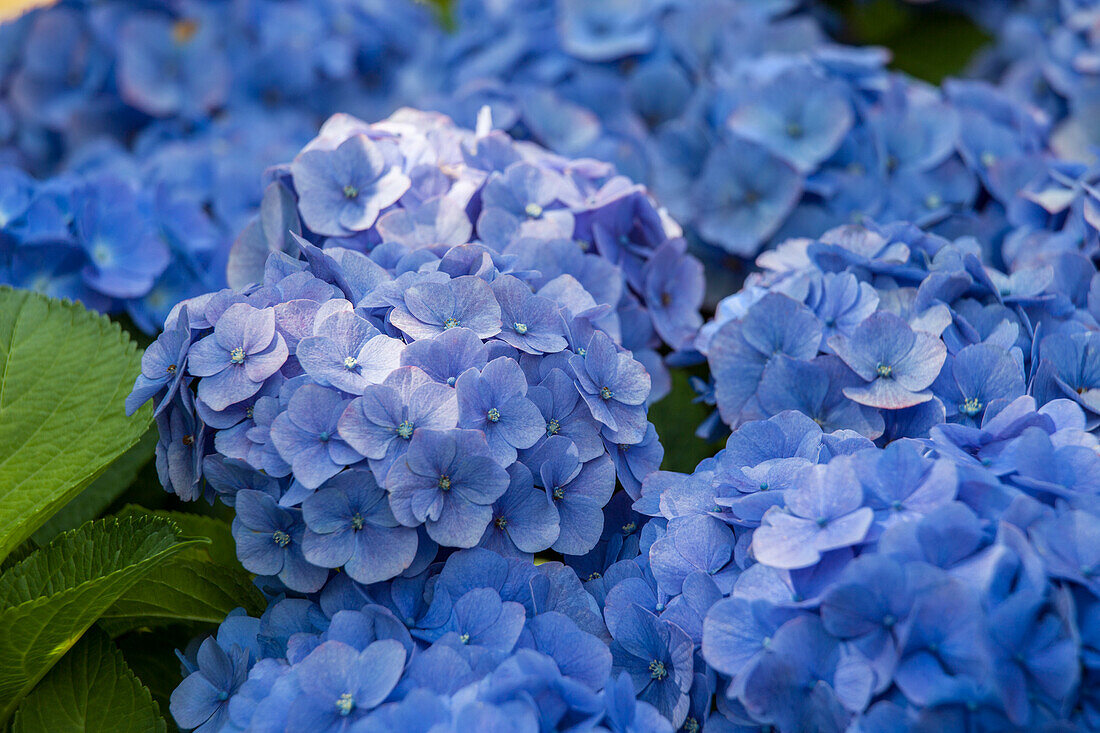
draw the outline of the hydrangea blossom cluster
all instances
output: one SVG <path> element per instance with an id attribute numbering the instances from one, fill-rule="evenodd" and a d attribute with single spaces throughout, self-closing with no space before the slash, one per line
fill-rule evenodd
<path id="1" fill-rule="evenodd" d="M 1080 162 L 1095 162 L 1095 147 L 1100 141 L 1100 74 L 1095 63 L 1100 44 L 1096 31 L 1098 9 L 1092 0 L 1015 0 L 1007 3 L 968 2 L 963 6 L 996 37 L 993 46 L 980 54 L 972 71 L 997 83 L 1012 96 L 1045 111 L 1055 123 L 1049 146 L 1061 157 Z"/>
<path id="2" fill-rule="evenodd" d="M 341 576 L 316 597 L 276 600 L 259 619 L 240 614 L 230 615 L 217 632 L 183 657 L 186 678 L 171 696 L 171 712 L 182 727 L 204 732 L 257 730 L 380 731 L 496 731 L 591 730 L 671 732 L 674 728 L 645 695 L 635 696 L 635 680 L 645 675 L 653 688 L 690 685 L 690 644 L 669 657 L 641 626 L 634 640 L 636 653 L 656 655 L 643 662 L 608 648 L 609 635 L 597 603 L 570 568 L 553 562 L 537 566 L 483 549 L 463 550 L 411 576 L 362 587 Z"/>
<path id="3" fill-rule="evenodd" d="M 311 137 L 322 119 L 338 108 L 374 118 L 394 110 L 399 72 L 414 40 L 430 38 L 436 30 L 426 10 L 404 2 L 387 3 L 244 0 L 160 4 L 69 0 L 0 26 L 4 54 L 0 64 L 0 282 L 82 301 L 96 310 L 128 314 L 140 329 L 154 333 L 174 303 L 223 286 L 229 246 L 260 205 L 255 182 L 269 165 L 290 158 Z"/>
<path id="4" fill-rule="evenodd" d="M 851 430 L 882 445 L 901 437 L 925 438 L 933 426 L 946 422 L 972 426 L 1026 393 L 1042 404 L 1061 398 L 1077 402 L 1086 412 L 1091 430 L 1100 418 L 1092 395 L 1100 345 L 1100 278 L 1092 261 L 1077 251 L 1048 252 L 1045 259 L 1007 274 L 986 265 L 980 243 L 969 237 L 949 240 L 903 223 L 882 227 L 869 224 L 834 228 L 817 239 L 791 240 L 757 258 L 763 271 L 750 276 L 744 289 L 721 302 L 715 318 L 702 329 L 695 345 L 708 359 L 713 384 L 700 388 L 719 411 L 702 430 L 713 434 L 720 420 L 731 427 L 797 409 L 828 431 Z"/>
<path id="5" fill-rule="evenodd" d="M 879 49 L 856 49 L 829 44 L 811 13 L 797 11 L 798 2 L 742 3 L 652 0 L 610 4 L 601 0 L 549 0 L 538 2 L 468 0 L 457 4 L 458 33 L 427 52 L 419 77 L 441 97 L 437 105 L 460 120 L 470 121 L 482 104 L 491 104 L 499 125 L 566 155 L 588 155 L 610 161 L 650 187 L 691 236 L 725 252 L 749 259 L 766 245 L 868 217 L 883 221 L 908 220 L 946 232 L 975 231 L 990 239 L 1004 228 L 1004 209 L 1021 186 L 1041 173 L 1048 126 L 1043 115 L 981 82 L 955 82 L 938 90 L 886 69 L 889 54 Z"/>
<path id="6" fill-rule="evenodd" d="M 708 715 L 716 729 L 768 726 L 780 731 L 1091 730 L 1098 726 L 1096 639 L 1100 591 L 1094 579 L 1098 553 L 1100 446 L 1088 429 L 1086 411 L 1069 399 L 1056 399 L 1042 406 L 1027 394 L 987 409 L 977 424 L 937 424 L 924 439 L 900 438 L 882 449 L 852 430 L 827 430 L 805 414 L 791 410 L 737 427 L 722 451 L 688 475 L 659 472 L 648 477 L 635 508 L 652 518 L 642 534 L 652 542 L 639 558 L 611 565 L 597 583 L 612 585 L 603 607 L 608 620 L 613 598 L 626 598 L 637 613 L 680 628 L 695 644 L 697 675 L 678 703 Z"/>
<path id="7" fill-rule="evenodd" d="M 156 461 L 164 486 L 185 499 L 217 496 L 236 509 L 233 531 L 244 567 L 293 592 L 320 591 L 336 568 L 363 585 L 419 573 L 443 548 L 489 547 L 503 555 L 527 558 L 546 549 L 576 557 L 606 546 L 603 511 L 619 482 L 636 497 L 643 477 L 657 468 L 664 454 L 646 412 L 663 368 L 658 346 L 691 344 L 703 292 L 701 267 L 670 232 L 644 191 L 597 162 L 565 160 L 496 132 L 465 132 L 440 115 L 405 110 L 374 126 L 340 114 L 289 164 L 274 173 L 259 217 L 237 242 L 230 275 L 248 280 L 254 262 L 264 263 L 249 284 L 186 300 L 174 308 L 159 339 L 147 350 L 129 407 L 154 399 L 160 436 Z"/>
<path id="8" fill-rule="evenodd" d="M 44 176 L 84 155 L 85 148 L 113 141 L 126 146 L 137 137 L 179 138 L 227 116 L 246 115 L 254 125 L 262 115 L 293 114 L 307 121 L 309 131 L 336 109 L 375 118 L 391 112 L 403 60 L 419 42 L 429 43 L 437 30 L 427 9 L 405 0 L 386 2 L 351 0 L 189 0 L 185 2 L 135 3 L 124 0 L 64 0 L 0 26 L 0 158 Z M 299 148 L 310 134 L 293 141 Z"/>

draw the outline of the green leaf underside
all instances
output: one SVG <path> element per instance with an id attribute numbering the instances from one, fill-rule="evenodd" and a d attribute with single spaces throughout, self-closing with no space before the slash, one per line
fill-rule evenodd
<path id="1" fill-rule="evenodd" d="M 60 532 L 75 528 L 103 513 L 133 483 L 140 471 L 154 456 L 157 439 L 157 430 L 149 429 L 136 444 L 116 459 L 93 481 L 47 521 L 32 535 L 32 539 L 40 546 L 44 545 Z"/>
<path id="2" fill-rule="evenodd" d="M 152 407 L 146 406 L 134 419 L 124 416 L 124 401 L 140 368 L 140 352 L 127 335 L 108 319 L 85 310 L 82 306 L 4 287 L 0 289 L 0 559 L 6 556 L 142 436 L 149 424 Z"/>
<path id="3" fill-rule="evenodd" d="M 63 534 L 0 576 L 0 722 L 8 718 L 20 701 L 96 620 L 134 585 L 156 567 L 203 539 L 180 539 L 175 525 L 165 519 L 153 517 L 134 517 L 119 519 L 114 517 L 88 523 L 77 529 Z"/>
<path id="4" fill-rule="evenodd" d="M 121 652 L 102 631 L 92 627 L 22 702 L 14 719 L 12 733 L 149 733 L 166 731 L 166 724 L 149 691 L 127 665 Z"/>

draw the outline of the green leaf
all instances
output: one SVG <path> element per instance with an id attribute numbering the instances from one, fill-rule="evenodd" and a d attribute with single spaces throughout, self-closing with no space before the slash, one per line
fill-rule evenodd
<path id="1" fill-rule="evenodd" d="M 234 609 L 242 607 L 252 615 L 261 615 L 266 604 L 262 593 L 252 584 L 250 575 L 242 569 L 222 566 L 211 561 L 179 556 L 152 571 L 139 583 L 133 586 L 100 617 L 99 625 L 112 636 L 137 628 L 151 628 L 177 623 L 219 624 Z"/>
<path id="2" fill-rule="evenodd" d="M 50 672 L 22 702 L 14 719 L 12 733 L 78 733 L 106 731 L 113 733 L 149 733 L 166 731 L 166 724 L 149 690 L 134 675 L 119 650 L 103 632 L 92 628 L 81 640 Z"/>
<path id="3" fill-rule="evenodd" d="M 149 689 L 161 710 L 166 712 L 170 710 L 170 696 L 183 679 L 180 661 L 175 650 L 183 650 L 197 636 L 209 634 L 214 629 L 197 629 L 193 626 L 160 627 L 155 631 L 134 631 L 114 640 L 115 644 L 121 651 L 128 665 Z M 176 727 L 170 715 L 165 715 L 168 731 L 175 731 Z"/>
<path id="4" fill-rule="evenodd" d="M 173 522 L 180 530 L 181 534 L 190 537 L 202 537 L 210 540 L 209 544 L 192 547 L 184 554 L 189 557 L 206 558 L 227 567 L 239 567 L 239 562 L 236 553 L 236 543 L 232 535 L 230 525 L 225 521 L 214 517 L 187 512 L 162 510 L 152 511 L 136 505 L 127 505 L 118 512 L 118 517 L 155 517 Z"/>
<path id="5" fill-rule="evenodd" d="M 0 560 L 30 535 L 142 436 L 150 423 L 151 407 L 147 406 L 132 419 L 124 415 L 124 401 L 140 368 L 140 355 L 136 346 L 118 325 L 73 303 L 0 287 Z"/>
<path id="6" fill-rule="evenodd" d="M 133 482 L 143 467 L 153 458 L 157 439 L 157 430 L 149 429 L 136 444 L 108 466 L 105 471 L 35 532 L 31 537 L 40 547 L 61 532 L 78 527 L 85 522 L 102 514 Z"/>
<path id="7" fill-rule="evenodd" d="M 177 527 L 167 520 L 154 517 L 136 517 L 120 519 L 114 517 L 87 523 L 78 529 L 63 534 L 0 576 L 0 724 L 10 716 L 20 701 L 96 620 L 135 584 L 156 567 L 181 551 L 204 540 L 179 538 Z"/>
<path id="8" fill-rule="evenodd" d="M 190 548 L 149 573 L 140 583 L 133 586 L 100 618 L 99 625 L 113 636 L 132 630 L 182 623 L 217 625 L 231 611 L 241 606 L 252 615 L 261 615 L 266 605 L 263 595 L 252 583 L 252 575 L 243 569 L 236 557 L 235 544 L 228 524 L 215 518 L 181 512 L 151 511 L 128 505 L 119 514 L 125 517 L 154 517 L 174 522 L 185 535 L 208 538 L 211 543 Z"/>

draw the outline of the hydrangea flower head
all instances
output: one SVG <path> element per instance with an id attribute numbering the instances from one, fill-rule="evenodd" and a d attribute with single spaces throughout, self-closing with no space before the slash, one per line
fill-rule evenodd
<path id="1" fill-rule="evenodd" d="M 699 267 L 644 193 L 601 163 L 564 160 L 495 132 L 460 130 L 443 117 L 407 110 L 372 126 L 347 116 L 336 116 L 289 166 L 278 169 L 256 227 L 299 222 L 286 234 L 294 253 L 273 248 L 241 289 L 218 291 L 186 300 L 171 311 L 130 403 L 156 399 L 163 433 L 158 462 L 166 486 L 189 498 L 206 489 L 240 509 L 234 529 L 247 567 L 291 591 L 310 594 L 340 578 L 369 585 L 418 572 L 456 548 L 487 547 L 519 558 L 551 550 L 579 558 L 604 541 L 604 511 L 620 482 L 634 493 L 663 454 L 647 413 L 655 377 L 665 373 L 658 347 L 687 347 L 698 323 L 703 284 Z M 330 205 L 332 172 L 401 182 L 373 205 L 378 210 L 339 231 L 314 217 Z M 624 217 L 631 261 L 608 261 L 594 234 Z M 684 273 L 675 305 L 641 275 L 650 266 Z M 373 196 L 392 184 L 354 178 L 362 197 Z M 241 276 L 253 253 L 236 261 Z M 238 248 L 254 247 L 254 239 L 241 238 Z M 210 484 L 202 482 L 204 465 L 211 468 Z M 618 196 L 595 195 L 609 186 Z"/>

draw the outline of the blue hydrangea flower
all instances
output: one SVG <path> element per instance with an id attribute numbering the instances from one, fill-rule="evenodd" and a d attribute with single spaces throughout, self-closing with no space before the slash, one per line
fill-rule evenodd
<path id="1" fill-rule="evenodd" d="M 315 233 L 326 236 L 342 236 L 365 230 L 375 223 L 381 211 L 396 202 L 410 186 L 410 180 L 401 170 L 389 164 L 383 151 L 364 134 L 349 137 L 331 150 L 309 149 L 300 154 L 291 165 L 291 172 L 300 203 L 299 208 L 304 223 Z"/>
<path id="2" fill-rule="evenodd" d="M 411 566 L 417 551 L 417 534 L 414 529 L 401 526 L 393 516 L 385 492 L 376 482 L 370 472 L 350 469 L 332 478 L 302 503 L 302 514 L 306 527 L 302 542 L 302 551 L 308 561 L 320 567 L 342 568 L 355 581 L 367 584 L 391 578 Z"/>
<path id="3" fill-rule="evenodd" d="M 455 390 L 434 381 L 416 366 L 394 368 L 381 384 L 368 385 L 363 391 L 363 395 L 350 403 L 338 419 L 338 433 L 355 450 L 370 459 L 372 468 L 383 475 L 394 462 L 404 454 L 415 430 L 421 428 L 442 430 L 457 427 L 458 409 Z"/>
<path id="4" fill-rule="evenodd" d="M 245 303 L 236 303 L 228 307 L 211 334 L 196 342 L 189 352 L 187 369 L 191 375 L 202 377 L 198 389 L 198 397 L 212 409 L 218 412 L 257 393 L 265 380 L 273 375 L 286 361 L 288 352 L 284 339 L 275 329 L 275 313 L 273 309 L 257 309 Z"/>
<path id="5" fill-rule="evenodd" d="M 276 576 L 290 588 L 303 592 L 318 591 L 328 577 L 328 571 L 310 563 L 304 558 L 302 545 L 304 528 L 300 510 L 282 508 L 268 495 L 257 491 L 248 490 L 237 493 L 232 532 L 237 543 L 238 557 L 247 570 L 261 575 Z"/>
<path id="6" fill-rule="evenodd" d="M 509 482 L 507 490 L 494 503 L 492 509 L 493 517 L 478 545 L 504 556 L 530 557 L 551 547 L 557 539 L 560 531 L 560 519 L 556 502 L 547 501 L 545 494 L 535 488 L 533 474 L 523 463 L 516 462 L 508 468 Z"/>
<path id="7" fill-rule="evenodd" d="M 172 693 L 170 701 L 170 712 L 180 726 L 205 733 L 222 729 L 228 722 L 228 701 L 239 690 L 247 675 L 249 662 L 247 658 L 248 650 L 234 647 L 227 651 L 213 638 L 208 638 L 200 645 L 197 656 L 197 669 L 189 674 Z"/>
<path id="8" fill-rule="evenodd" d="M 404 458 L 394 464 L 386 478 L 385 485 L 395 517 L 405 526 L 414 527 L 424 524 L 432 539 L 450 546 L 471 547 L 477 543 L 492 517 L 492 505 L 506 490 L 509 482 L 507 474 L 491 457 L 489 446 L 481 432 L 470 430 L 454 430 L 442 431 L 422 429 L 415 431 Z"/>
<path id="9" fill-rule="evenodd" d="M 846 388 L 843 393 L 851 399 L 866 406 L 890 409 L 909 407 L 931 399 L 931 393 L 925 391 L 939 374 L 946 357 L 946 348 L 940 340 L 925 332 L 912 330 L 901 318 L 882 311 L 869 317 L 854 331 L 852 337 L 834 336 L 828 344 L 846 364 L 867 383 L 863 386 Z"/>
<path id="10" fill-rule="evenodd" d="M 303 369 L 319 384 L 334 387 L 350 394 L 361 394 L 368 385 L 381 383 L 399 364 L 404 345 L 401 341 L 380 334 L 369 322 L 353 313 L 345 311 L 328 316 L 315 330 L 315 335 L 301 339 L 296 347 L 295 353 Z"/>
<path id="11" fill-rule="evenodd" d="M 872 509 L 862 506 L 862 488 L 849 462 L 837 458 L 827 466 L 805 468 L 798 486 L 784 494 L 784 508 L 774 507 L 765 514 L 762 525 L 753 535 L 753 553 L 761 563 L 780 568 L 793 569 L 815 564 L 823 552 L 853 545 L 865 538 L 873 518 Z"/>
<path id="12" fill-rule="evenodd" d="M 662 621 L 636 604 L 621 611 L 627 617 L 617 625 L 619 632 L 611 644 L 615 670 L 628 674 L 633 684 L 635 695 L 641 700 L 652 705 L 676 726 L 682 724 L 687 715 L 689 700 L 687 694 L 692 682 L 693 666 L 691 641 L 679 627 Z"/>
<path id="13" fill-rule="evenodd" d="M 313 728 L 327 733 L 346 730 L 353 722 L 361 718 L 384 701 L 396 684 L 404 668 L 406 653 L 400 643 L 391 639 L 382 639 L 371 644 L 361 651 L 337 641 L 326 641 L 313 650 L 297 667 L 297 679 L 301 692 L 290 704 L 287 714 L 287 725 L 296 728 Z"/>
<path id="14" fill-rule="evenodd" d="M 643 403 L 650 386 L 650 377 L 643 367 L 628 354 L 618 352 L 613 342 L 603 332 L 595 332 L 587 346 L 583 356 L 579 354 L 570 357 L 569 365 L 580 388 L 581 395 L 595 419 L 615 432 L 623 442 L 637 442 L 644 436 L 645 428 Z"/>
<path id="15" fill-rule="evenodd" d="M 342 439 L 338 431 L 338 420 L 349 402 L 334 390 L 314 384 L 305 384 L 295 391 L 288 402 L 286 411 L 279 414 L 271 424 L 270 438 L 280 455 L 292 468 L 295 477 L 306 489 L 315 489 L 328 479 L 334 476 L 345 466 L 359 461 L 362 457 Z"/>
<path id="16" fill-rule="evenodd" d="M 485 434 L 492 456 L 497 462 L 506 467 L 516 460 L 518 449 L 530 448 L 544 433 L 544 423 L 537 407 L 526 397 L 527 381 L 518 363 L 504 356 L 489 362 L 479 373 L 470 369 L 459 377 L 455 385 L 459 411 L 459 423 L 462 427 L 478 429 Z"/>

